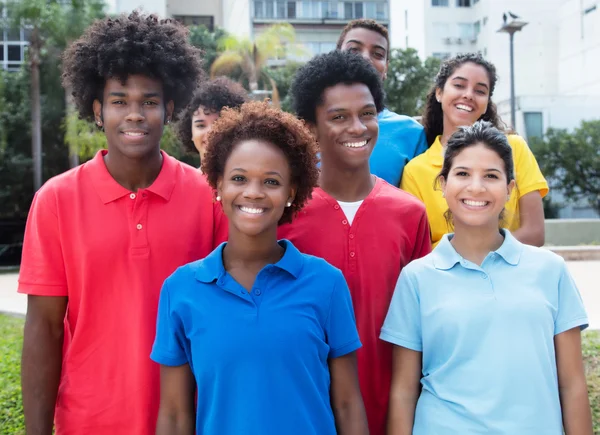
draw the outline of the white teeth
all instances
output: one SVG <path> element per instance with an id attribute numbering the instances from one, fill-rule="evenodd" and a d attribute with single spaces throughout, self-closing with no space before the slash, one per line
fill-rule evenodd
<path id="1" fill-rule="evenodd" d="M 260 208 L 253 208 L 241 206 L 240 209 L 241 211 L 252 214 L 259 214 L 264 212 L 264 209 Z"/>
<path id="2" fill-rule="evenodd" d="M 456 107 L 461 110 L 468 111 L 466 112 L 471 112 L 474 110 L 470 107 L 462 104 L 457 104 Z"/>
<path id="3" fill-rule="evenodd" d="M 139 136 L 143 136 L 144 134 L 145 133 L 133 132 L 124 132 L 125 135 L 139 137 Z"/>
<path id="4" fill-rule="evenodd" d="M 359 148 L 364 146 L 367 144 L 367 140 L 363 141 L 354 143 L 344 143 L 343 145 L 347 147 L 355 148 Z"/>
<path id="5" fill-rule="evenodd" d="M 475 207 L 482 207 L 487 205 L 489 203 L 485 201 L 463 200 L 463 204 L 464 203 L 467 205 Z"/>

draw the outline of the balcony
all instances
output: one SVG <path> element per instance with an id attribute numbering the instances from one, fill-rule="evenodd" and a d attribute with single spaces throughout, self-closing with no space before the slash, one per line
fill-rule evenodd
<path id="1" fill-rule="evenodd" d="M 389 6 L 387 1 L 317 1 L 261 0 L 253 0 L 252 5 L 252 18 L 255 23 L 266 23 L 278 21 L 287 21 L 293 23 L 325 23 L 338 24 L 345 23 L 351 20 L 361 18 L 370 18 L 387 25 L 389 21 Z"/>

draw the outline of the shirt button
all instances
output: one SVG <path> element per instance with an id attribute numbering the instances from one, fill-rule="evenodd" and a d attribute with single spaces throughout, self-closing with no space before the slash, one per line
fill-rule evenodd
<path id="1" fill-rule="evenodd" d="M 345 225 L 349 224 L 348 223 L 348 221 L 346 220 L 342 220 L 342 224 Z"/>
<path id="2" fill-rule="evenodd" d="M 142 224 L 137 224 L 136 227 L 139 231 L 140 230 L 143 228 Z"/>
<path id="3" fill-rule="evenodd" d="M 349 237 L 350 239 L 354 239 L 355 235 L 354 237 L 354 234 L 350 234 Z"/>
<path id="4" fill-rule="evenodd" d="M 132 200 L 136 198 L 136 194 L 135 193 L 132 193 L 131 192 L 130 197 Z"/>
<path id="5" fill-rule="evenodd" d="M 487 280 L 488 278 L 489 277 L 485 274 L 483 274 L 482 277 L 482 279 Z"/>
<path id="6" fill-rule="evenodd" d="M 146 192 L 145 194 L 144 192 L 142 195 L 143 198 L 146 198 L 147 196 Z"/>
<path id="7" fill-rule="evenodd" d="M 355 256 L 355 252 L 350 252 L 350 257 L 354 258 Z"/>
<path id="8" fill-rule="evenodd" d="M 256 289 L 255 292 L 256 295 L 259 296 L 260 296 L 262 292 L 261 291 L 260 289 Z"/>
<path id="9" fill-rule="evenodd" d="M 340 207 L 337 203 L 335 206 L 334 204 L 334 209 L 338 210 Z"/>

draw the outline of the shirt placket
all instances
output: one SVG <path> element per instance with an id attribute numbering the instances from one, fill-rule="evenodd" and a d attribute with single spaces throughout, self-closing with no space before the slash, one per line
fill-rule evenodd
<path id="1" fill-rule="evenodd" d="M 129 197 L 131 201 L 134 201 L 132 217 L 133 217 L 130 232 L 130 246 L 132 256 L 137 257 L 147 258 L 149 254 L 148 234 L 147 232 L 149 195 L 147 191 L 139 189 L 137 193 L 131 193 Z"/>
<path id="2" fill-rule="evenodd" d="M 339 214 L 339 218 L 344 231 L 346 240 L 348 257 L 347 258 L 348 272 L 355 273 L 357 269 L 356 235 L 353 229 L 344 213 L 339 204 L 335 204 L 334 208 Z M 355 215 L 355 223 L 357 217 Z"/>

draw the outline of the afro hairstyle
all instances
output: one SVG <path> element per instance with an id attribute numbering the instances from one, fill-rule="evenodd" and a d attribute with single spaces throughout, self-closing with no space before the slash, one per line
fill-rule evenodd
<path id="1" fill-rule="evenodd" d="M 294 110 L 299 117 L 312 124 L 316 123 L 316 107 L 323 103 L 323 94 L 325 90 L 338 84 L 349 84 L 362 83 L 368 87 L 372 95 L 378 113 L 383 110 L 385 95 L 380 75 L 370 63 L 357 54 L 337 50 L 316 56 L 299 69 L 295 77 L 290 90 Z"/>
<path id="2" fill-rule="evenodd" d="M 346 37 L 347 33 L 354 29 L 358 28 L 362 28 L 368 30 L 378 33 L 385 38 L 388 47 L 387 51 L 389 51 L 389 34 L 388 29 L 384 26 L 378 23 L 372 19 L 357 19 L 349 22 L 344 28 L 338 39 L 336 46 L 338 50 L 342 48 L 342 45 Z M 385 57 L 389 60 L 389 54 Z"/>
<path id="3" fill-rule="evenodd" d="M 95 99 L 102 101 L 106 79 L 120 79 L 124 84 L 130 75 L 144 75 L 162 82 L 165 102 L 174 101 L 174 116 L 187 105 L 191 97 L 191 90 L 195 89 L 204 74 L 201 65 L 201 51 L 188 43 L 188 29 L 174 20 L 160 20 L 156 15 L 145 15 L 135 11 L 131 14 L 96 21 L 84 33 L 81 37 L 69 46 L 63 55 L 63 86 L 71 91 L 81 118 L 89 120 L 94 119 L 93 104 Z"/>
<path id="4" fill-rule="evenodd" d="M 286 208 L 278 224 L 289 223 L 311 197 L 312 191 L 318 180 L 318 171 L 317 144 L 314 137 L 302 122 L 292 115 L 275 108 L 267 102 L 250 101 L 242 105 L 239 110 L 227 108 L 223 109 L 220 116 L 215 122 L 207 138 L 206 154 L 202 162 L 202 171 L 207 177 L 208 182 L 213 189 L 217 190 L 219 178 L 223 176 L 226 163 L 235 146 L 242 141 L 251 140 L 260 140 L 271 143 L 281 149 L 288 160 L 291 170 L 291 184 L 296 186 L 296 195 L 291 206 Z"/>
<path id="5" fill-rule="evenodd" d="M 178 136 L 186 152 L 198 153 L 198 152 L 192 141 L 192 119 L 199 106 L 203 106 L 211 111 L 220 113 L 222 109 L 226 107 L 233 108 L 239 108 L 247 99 L 247 92 L 240 84 L 226 77 L 219 77 L 213 80 L 202 82 L 194 94 L 190 102 L 180 116 L 180 120 L 175 127 Z"/>

